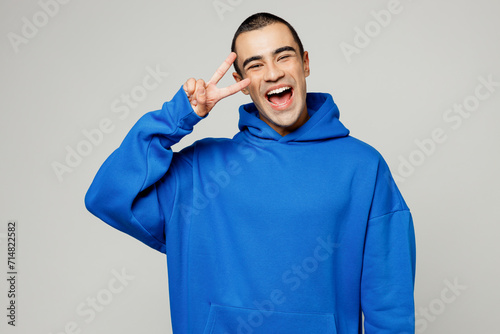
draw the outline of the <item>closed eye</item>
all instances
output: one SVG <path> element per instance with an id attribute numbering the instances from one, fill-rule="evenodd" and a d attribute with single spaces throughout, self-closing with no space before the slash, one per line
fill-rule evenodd
<path id="1" fill-rule="evenodd" d="M 289 54 L 284 54 L 278 57 L 278 61 L 285 60 L 289 58 L 291 58 L 295 56 L 295 54 L 293 54 L 287 53 Z"/>
<path id="2" fill-rule="evenodd" d="M 248 65 L 247 70 L 248 70 L 260 67 L 262 65 L 260 64 L 254 64 L 249 66 Z"/>

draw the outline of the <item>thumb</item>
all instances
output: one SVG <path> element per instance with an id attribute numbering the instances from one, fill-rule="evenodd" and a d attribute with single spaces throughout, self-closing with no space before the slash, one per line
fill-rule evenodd
<path id="1" fill-rule="evenodd" d="M 206 90 L 204 86 L 200 86 L 197 91 L 197 98 L 198 104 L 205 104 L 206 102 Z"/>
<path id="2" fill-rule="evenodd" d="M 195 96 L 196 94 L 196 106 L 195 111 L 199 116 L 204 117 L 208 112 L 209 111 L 206 104 L 207 100 L 206 95 L 206 91 L 204 81 L 202 84 L 198 84 L 197 86 Z"/>

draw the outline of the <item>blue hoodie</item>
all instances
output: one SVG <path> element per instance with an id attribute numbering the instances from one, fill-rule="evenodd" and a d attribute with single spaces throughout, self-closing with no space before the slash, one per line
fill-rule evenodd
<path id="1" fill-rule="evenodd" d="M 387 164 L 374 148 L 352 137 L 340 121 L 338 108 L 329 94 L 308 93 L 306 102 L 310 119 L 294 132 L 282 137 L 258 117 L 258 112 L 253 103 L 240 106 L 239 132 L 232 138 L 205 138 L 175 153 L 170 148 L 192 130 L 194 125 L 202 119 L 192 109 L 182 87 L 171 101 L 163 104 L 162 109 L 145 114 L 130 131 L 119 148 L 104 162 L 86 195 L 85 203 L 89 211 L 110 225 L 167 255 L 171 318 L 174 333 L 250 334 L 269 333 L 304 334 L 362 333 L 362 311 L 366 333 L 414 333 L 414 313 L 413 292 L 415 272 L 415 241 L 411 214 L 392 178 Z"/>

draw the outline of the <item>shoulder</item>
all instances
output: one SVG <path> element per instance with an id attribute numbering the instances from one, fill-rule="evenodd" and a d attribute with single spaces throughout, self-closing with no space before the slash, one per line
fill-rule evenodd
<path id="1" fill-rule="evenodd" d="M 198 140 L 193 145 L 196 151 L 197 150 L 216 150 L 220 148 L 222 148 L 226 146 L 231 145 L 232 141 L 232 139 L 228 138 L 222 138 L 209 137 Z"/>
<path id="2" fill-rule="evenodd" d="M 352 159 L 358 160 L 364 163 L 372 163 L 376 165 L 381 163 L 385 163 L 384 159 L 379 151 L 375 148 L 369 144 L 353 136 L 350 135 L 343 138 L 338 139 L 339 143 L 342 147 L 342 151 Z"/>
<path id="3" fill-rule="evenodd" d="M 200 139 L 188 146 L 179 151 L 178 154 L 183 155 L 190 155 L 209 152 L 214 152 L 222 149 L 223 150 L 227 149 L 233 144 L 233 140 L 229 138 L 218 138 L 209 137 Z"/>

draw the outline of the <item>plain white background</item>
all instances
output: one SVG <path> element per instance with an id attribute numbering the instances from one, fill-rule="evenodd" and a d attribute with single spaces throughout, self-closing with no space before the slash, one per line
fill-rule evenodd
<path id="1" fill-rule="evenodd" d="M 190 76 L 208 79 L 229 53 L 232 35 L 243 19 L 258 11 L 269 11 L 283 17 L 294 25 L 310 55 L 311 75 L 308 80 L 309 91 L 331 92 L 340 109 L 342 122 L 351 130 L 351 134 L 377 148 L 386 159 L 413 214 L 417 238 L 416 316 L 418 333 L 496 333 L 500 275 L 498 238 L 500 231 L 497 208 L 500 197 L 499 161 L 500 86 L 481 87 L 480 77 L 500 83 L 499 2 L 492 0 L 464 1 L 405 0 L 358 2 L 346 1 L 247 1 L 242 0 L 168 1 L 70 1 L 64 4 L 50 0 L 25 2 L 2 0 L 0 6 L 1 97 L 0 102 L 0 185 L 0 327 L 2 333 L 171 333 L 165 256 L 102 223 L 85 210 L 83 197 L 99 166 L 118 145 L 136 120 L 144 113 L 161 108 Z M 250 99 L 241 93 L 221 102 L 174 150 L 205 137 L 231 137 L 237 132 L 237 107 Z M 18 268 L 17 327 L 7 326 L 6 232 L 9 219 L 18 220 L 17 264 Z M 143 79 L 152 71 L 160 71 L 155 89 L 144 90 Z M 98 128 L 107 121 L 107 132 L 90 144 L 85 134 Z M 397 9 L 380 24 L 375 17 L 388 8 Z M 70 159 L 67 152 L 78 149 L 86 155 Z M 128 278 L 121 282 L 115 280 L 116 272 L 125 272 Z M 349 45 L 357 51 L 349 56 L 341 50 Z M 229 85 L 233 81 L 229 72 L 220 85 Z M 433 134 L 439 133 L 439 142 L 430 143 Z M 452 110 L 466 104 L 463 110 L 462 115 Z M 372 36 L 364 39 L 359 31 L 367 31 Z"/>

